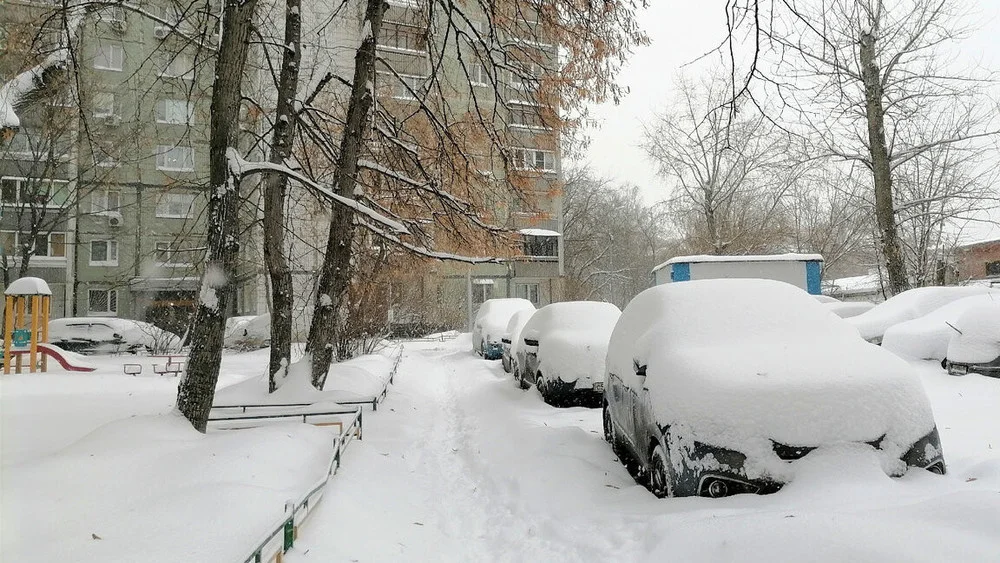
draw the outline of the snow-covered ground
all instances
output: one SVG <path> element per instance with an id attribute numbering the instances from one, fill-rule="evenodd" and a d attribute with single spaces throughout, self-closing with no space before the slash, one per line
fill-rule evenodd
<path id="1" fill-rule="evenodd" d="M 364 441 L 353 443 L 319 506 L 306 523 L 286 561 L 768 561 L 991 561 L 1000 553 L 1000 381 L 979 376 L 951 377 L 932 362 L 912 363 L 932 402 L 950 470 L 944 478 L 913 470 L 900 480 L 889 479 L 870 454 L 847 448 L 817 451 L 804 458 L 796 481 L 775 495 L 658 500 L 634 483 L 602 438 L 600 412 L 583 408 L 558 409 L 545 405 L 535 391 L 521 392 L 497 362 L 486 362 L 472 353 L 469 334 L 450 341 L 409 343 L 389 397 L 375 413 L 365 413 Z M 330 430 L 298 425 L 198 435 L 170 413 L 176 388 L 175 378 L 122 376 L 123 358 L 96 358 L 96 373 L 0 376 L 2 478 L 1 561 L 236 561 L 280 514 L 283 503 L 313 482 L 327 460 Z M 225 356 L 220 386 L 249 381 L 265 369 L 267 350 Z"/>
<path id="2" fill-rule="evenodd" d="M 946 477 L 913 470 L 901 479 L 888 479 L 872 454 L 848 447 L 816 452 L 804 458 L 796 480 L 774 496 L 743 495 L 719 500 L 701 498 L 657 499 L 634 483 L 602 438 L 600 411 L 581 408 L 557 409 L 545 405 L 535 391 L 521 392 L 497 362 L 486 362 L 470 353 L 468 335 L 448 343 L 409 344 L 394 389 L 377 414 L 367 419 L 365 440 L 349 452 L 342 470 L 286 560 L 301 563 L 311 561 L 919 561 L 998 561 L 1000 540 L 1000 381 L 977 376 L 953 378 L 932 363 L 912 364 L 932 400 L 950 470 Z"/>

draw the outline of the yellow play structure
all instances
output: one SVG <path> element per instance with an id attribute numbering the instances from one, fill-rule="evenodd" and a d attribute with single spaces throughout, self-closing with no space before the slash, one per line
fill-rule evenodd
<path id="1" fill-rule="evenodd" d="M 8 286 L 5 292 L 4 340 L 3 357 L 4 374 L 10 374 L 13 362 L 16 373 L 21 373 L 25 348 L 29 357 L 29 369 L 33 374 L 39 365 L 39 344 L 47 342 L 51 292 L 46 282 L 39 278 L 27 277 L 16 280 Z M 43 373 L 47 371 L 47 354 L 42 351 L 40 368 Z M 30 327 L 25 325 L 26 317 L 30 320 Z"/>

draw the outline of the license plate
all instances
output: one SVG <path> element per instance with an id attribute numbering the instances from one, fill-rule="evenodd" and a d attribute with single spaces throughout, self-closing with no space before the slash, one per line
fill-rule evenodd
<path id="1" fill-rule="evenodd" d="M 599 392 L 603 392 L 604 388 L 604 382 L 594 382 L 593 387 L 594 391 Z"/>
<path id="2" fill-rule="evenodd" d="M 949 373 L 955 375 L 966 375 L 968 372 L 968 367 L 964 365 L 952 365 L 949 370 Z"/>

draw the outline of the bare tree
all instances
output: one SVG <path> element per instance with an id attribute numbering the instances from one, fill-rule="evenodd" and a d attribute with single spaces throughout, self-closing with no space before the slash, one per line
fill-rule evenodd
<path id="1" fill-rule="evenodd" d="M 678 100 L 673 110 L 657 117 L 655 122 L 646 128 L 643 147 L 658 166 L 660 174 L 673 184 L 668 201 L 677 221 L 685 230 L 685 238 L 693 251 L 726 254 L 768 251 L 782 244 L 786 234 L 781 222 L 782 202 L 796 178 L 797 168 L 789 153 L 790 145 L 785 136 L 765 117 L 748 104 L 729 105 L 725 103 L 728 92 L 727 83 L 716 75 L 698 84 L 682 79 L 678 83 Z"/>
<path id="2" fill-rule="evenodd" d="M 820 155 L 862 163 L 870 172 L 874 220 L 892 294 L 909 288 L 911 281 L 897 208 L 902 201 L 898 188 L 908 165 L 917 157 L 944 145 L 968 147 L 997 132 L 995 112 L 991 104 L 982 104 L 986 77 L 974 70 L 955 70 L 948 50 L 965 35 L 962 6 L 950 0 L 907 0 L 889 3 L 882 0 L 834 0 L 818 4 L 785 0 L 766 4 L 756 0 L 729 0 L 726 8 L 731 31 L 748 30 L 754 55 L 745 72 L 733 71 L 732 99 L 743 97 L 757 102 L 768 97 L 750 87 L 755 81 L 779 95 L 792 115 L 790 126 L 812 137 Z M 941 115 L 948 115 L 955 105 L 966 111 L 948 120 L 949 127 L 938 127 Z M 740 33 L 731 34 L 730 48 L 742 41 Z"/>

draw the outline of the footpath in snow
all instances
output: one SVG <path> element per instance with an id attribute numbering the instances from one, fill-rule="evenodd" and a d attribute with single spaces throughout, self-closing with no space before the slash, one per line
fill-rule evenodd
<path id="1" fill-rule="evenodd" d="M 487 362 L 471 354 L 468 334 L 449 342 L 408 344 L 393 391 L 378 412 L 366 418 L 365 439 L 353 448 L 286 560 L 298 563 L 314 561 L 767 561 L 947 561 L 962 553 L 962 561 L 997 561 L 1000 542 L 1000 384 L 985 378 L 949 378 L 940 369 L 914 364 L 915 377 L 923 378 L 936 411 L 951 472 L 945 478 L 914 470 L 896 481 L 885 476 L 875 459 L 850 451 L 813 457 L 783 491 L 769 496 L 742 495 L 718 500 L 700 498 L 656 499 L 631 479 L 601 437 L 599 409 L 556 409 L 545 405 L 535 391 L 521 392 L 497 362 Z"/>

